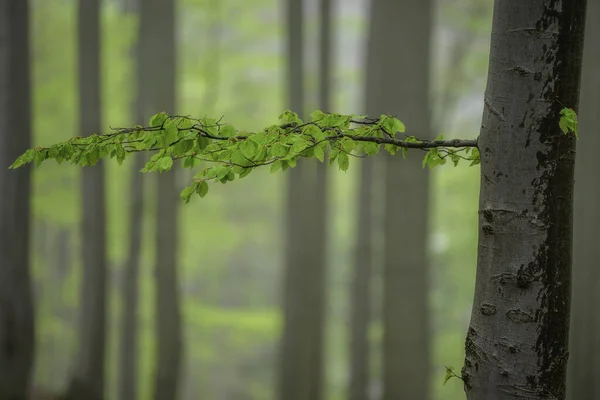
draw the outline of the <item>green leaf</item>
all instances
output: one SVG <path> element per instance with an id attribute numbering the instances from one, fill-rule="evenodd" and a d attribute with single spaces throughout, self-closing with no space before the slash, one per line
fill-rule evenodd
<path id="1" fill-rule="evenodd" d="M 371 142 L 363 144 L 363 148 L 364 150 L 367 155 L 375 155 L 378 153 L 380 146 L 380 144 L 372 142 Z"/>
<path id="2" fill-rule="evenodd" d="M 343 150 L 348 153 L 352 152 L 356 147 L 356 143 L 351 139 L 346 137 L 341 140 L 341 145 Z"/>
<path id="3" fill-rule="evenodd" d="M 93 146 L 86 154 L 86 159 L 87 165 L 92 166 L 96 165 L 100 158 L 100 152 L 98 147 L 97 146 Z"/>
<path id="4" fill-rule="evenodd" d="M 380 120 L 380 126 L 388 133 L 394 138 L 397 132 L 405 132 L 405 127 L 403 123 L 399 120 L 395 118 L 384 115 L 381 115 Z"/>
<path id="5" fill-rule="evenodd" d="M 184 158 L 183 167 L 184 168 L 192 168 L 196 166 L 200 161 L 196 157 L 192 156 L 188 156 Z"/>
<path id="6" fill-rule="evenodd" d="M 28 149 L 25 153 L 18 157 L 16 161 L 8 168 L 13 169 L 15 169 L 27 164 L 33 162 L 35 158 L 36 152 L 34 149 Z"/>
<path id="7" fill-rule="evenodd" d="M 478 148 L 473 148 L 471 152 L 471 154 L 468 159 L 472 161 L 470 165 L 471 166 L 472 166 L 480 164 L 480 154 Z"/>
<path id="8" fill-rule="evenodd" d="M 314 148 L 314 155 L 320 162 L 324 162 L 325 152 L 318 146 Z"/>
<path id="9" fill-rule="evenodd" d="M 282 161 L 280 160 L 278 160 L 273 163 L 272 163 L 270 168 L 270 172 L 273 173 L 277 171 L 282 168 Z"/>
<path id="10" fill-rule="evenodd" d="M 321 120 L 320 119 L 320 124 L 325 127 L 342 127 L 344 128 L 350 125 L 350 117 L 348 116 L 337 114 L 325 114 Z"/>
<path id="11" fill-rule="evenodd" d="M 36 166 L 39 166 L 46 158 L 47 151 L 39 150 L 36 149 L 34 155 L 34 159 Z"/>
<path id="12" fill-rule="evenodd" d="M 288 167 L 293 168 L 295 167 L 297 163 L 297 159 L 295 158 L 291 158 L 289 157 L 284 160 L 287 166 Z"/>
<path id="13" fill-rule="evenodd" d="M 229 171 L 228 167 L 220 165 L 216 167 L 215 166 L 215 171 L 216 175 L 215 179 L 220 181 L 221 180 L 225 177 L 226 177 Z"/>
<path id="14" fill-rule="evenodd" d="M 387 152 L 391 155 L 393 155 L 397 154 L 398 150 L 401 149 L 397 146 L 392 144 L 385 144 L 384 147 Z"/>
<path id="15" fill-rule="evenodd" d="M 167 120 L 164 125 L 162 140 L 162 147 L 166 148 L 167 147 L 177 140 L 178 133 L 178 129 L 175 123 L 171 120 Z"/>
<path id="16" fill-rule="evenodd" d="M 437 148 L 431 148 L 433 149 L 429 149 L 423 161 L 423 168 L 427 165 L 430 169 L 438 165 L 442 165 L 446 162 L 445 158 L 441 157 L 439 153 L 439 149 Z"/>
<path id="17" fill-rule="evenodd" d="M 229 124 L 223 125 L 220 130 L 220 135 L 224 137 L 232 137 L 236 134 L 236 130 L 232 125 Z"/>
<path id="18" fill-rule="evenodd" d="M 456 152 L 457 151 L 452 150 L 451 152 L 450 150 L 449 156 L 452 161 L 453 162 L 455 167 L 457 166 L 461 158 L 460 157 Z"/>
<path id="19" fill-rule="evenodd" d="M 193 148 L 194 144 L 194 140 L 190 139 L 184 139 L 186 140 L 181 140 L 174 145 L 173 150 L 174 154 L 178 155 L 183 154 L 189 151 Z"/>
<path id="20" fill-rule="evenodd" d="M 280 143 L 275 143 L 271 148 L 271 152 L 274 157 L 283 157 L 287 155 L 288 153 L 287 149 Z"/>
<path id="21" fill-rule="evenodd" d="M 572 109 L 568 108 L 563 108 L 560 112 L 559 126 L 565 135 L 572 132 L 577 139 L 578 137 L 578 120 L 576 112 Z"/>
<path id="22" fill-rule="evenodd" d="M 196 188 L 196 192 L 201 198 L 205 197 L 209 190 L 209 188 L 208 183 L 204 180 L 203 180 L 199 182 Z"/>
<path id="23" fill-rule="evenodd" d="M 332 165 L 335 161 L 340 153 L 338 149 L 334 148 L 332 148 L 329 154 L 329 165 Z"/>
<path id="24" fill-rule="evenodd" d="M 314 138 L 316 142 L 319 142 L 323 140 L 327 137 L 327 133 L 323 132 L 318 126 L 314 125 L 308 125 L 303 129 L 303 133 L 310 136 Z"/>
<path id="25" fill-rule="evenodd" d="M 319 110 L 314 110 L 310 115 L 311 121 L 318 121 L 325 117 L 326 115 L 323 111 Z"/>
<path id="26" fill-rule="evenodd" d="M 255 143 L 254 142 L 249 140 L 246 140 L 240 143 L 240 149 L 243 155 L 250 160 L 252 160 L 256 153 L 257 148 Z"/>
<path id="27" fill-rule="evenodd" d="M 160 127 L 168 117 L 168 114 L 164 112 L 159 112 L 151 117 L 149 121 L 149 126 L 152 127 Z"/>
<path id="28" fill-rule="evenodd" d="M 192 186 L 188 186 L 183 189 L 180 194 L 181 199 L 184 200 L 185 203 L 188 203 L 190 200 L 191 196 L 195 191 L 195 190 Z"/>
<path id="29" fill-rule="evenodd" d="M 449 367 L 445 367 L 446 371 L 444 378 L 443 385 L 445 385 L 451 378 L 455 377 L 454 368 L 455 370 L 455 368 L 451 366 Z"/>
<path id="30" fill-rule="evenodd" d="M 243 178 L 248 175 L 252 172 L 253 168 L 245 168 L 239 173 L 239 177 L 240 179 Z"/>
<path id="31" fill-rule="evenodd" d="M 173 160 L 170 156 L 166 156 L 166 157 L 161 158 L 158 163 L 159 169 L 165 171 L 166 171 L 170 170 L 173 164 Z"/>
<path id="32" fill-rule="evenodd" d="M 194 146 L 194 149 L 198 151 L 202 151 L 206 149 L 210 143 L 210 141 L 208 138 L 200 136 L 196 138 Z"/>
<path id="33" fill-rule="evenodd" d="M 300 153 L 307 148 L 313 144 L 302 137 L 298 137 L 297 139 L 292 146 L 290 150 L 290 153 L 295 155 Z"/>
<path id="34" fill-rule="evenodd" d="M 349 166 L 349 158 L 347 154 L 343 152 L 340 152 L 337 159 L 340 170 L 345 171 L 343 172 L 347 171 L 347 170 Z"/>
<path id="35" fill-rule="evenodd" d="M 117 161 L 119 165 L 122 165 L 122 163 L 126 157 L 127 154 L 123 146 L 119 145 L 117 146 L 116 147 L 116 153 Z"/>
<path id="36" fill-rule="evenodd" d="M 285 123 L 295 123 L 299 125 L 302 124 L 302 121 L 296 113 L 289 110 L 287 110 L 279 116 L 280 122 Z"/>

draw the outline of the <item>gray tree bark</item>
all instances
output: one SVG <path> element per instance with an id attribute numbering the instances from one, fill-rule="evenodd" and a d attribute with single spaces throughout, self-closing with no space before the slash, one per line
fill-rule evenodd
<path id="1" fill-rule="evenodd" d="M 481 156 L 478 263 L 472 315 L 466 341 L 466 357 L 462 374 L 468 400 L 527 399 L 564 399 L 567 362 L 571 274 L 573 190 L 575 139 L 562 133 L 558 125 L 562 104 L 577 110 L 586 6 L 586 0 L 564 1 L 547 0 L 532 2 L 495 0 L 488 79 L 479 145 Z"/>
<path id="2" fill-rule="evenodd" d="M 27 396 L 34 358 L 34 315 L 30 271 L 29 246 L 30 202 L 30 169 L 8 170 L 13 161 L 31 145 L 31 107 L 29 40 L 29 2 L 24 0 L 0 0 L 0 222 L 0 399 L 23 399 Z"/>
<path id="3" fill-rule="evenodd" d="M 182 327 L 177 258 L 178 228 L 178 213 L 179 195 L 176 189 L 175 171 L 158 174 L 157 195 L 156 256 L 155 274 L 156 290 L 156 311 L 155 315 L 157 354 L 154 376 L 154 400 L 173 400 L 178 398 L 182 363 Z M 160 111 L 175 112 L 175 46 L 175 5 L 173 0 L 142 0 L 140 6 L 140 61 L 142 65 L 146 64 L 147 68 L 140 76 L 140 98 L 144 112 L 150 114 Z"/>
<path id="4" fill-rule="evenodd" d="M 138 396 L 138 314 L 139 292 L 139 274 L 142 240 L 142 230 L 144 203 L 143 199 L 144 185 L 144 176 L 139 174 L 145 163 L 145 157 L 141 154 L 135 154 L 133 166 L 131 172 L 131 184 L 129 202 L 129 243 L 122 291 L 123 309 L 121 329 L 121 348 L 119 358 L 120 363 L 119 368 L 120 372 L 118 393 L 120 400 L 136 400 Z M 133 102 L 133 112 L 137 124 L 146 125 L 150 112 L 143 111 L 141 101 L 144 84 L 143 78 L 147 75 L 146 69 L 150 66 L 142 62 L 140 47 L 136 44 L 131 48 L 136 61 L 137 79 L 137 86 L 136 95 Z M 139 10 L 138 0 L 129 0 L 125 3 L 124 12 L 135 13 Z"/>
<path id="5" fill-rule="evenodd" d="M 325 285 L 325 213 L 323 205 L 325 201 L 325 190 L 325 177 L 324 171 L 317 171 L 315 166 L 299 162 L 297 166 L 290 171 L 287 192 L 287 217 L 286 260 L 283 289 L 283 312 L 284 316 L 283 331 L 280 346 L 280 364 L 277 389 L 279 398 L 293 400 L 320 400 L 322 395 Z M 288 50 L 288 103 L 290 108 L 302 117 L 304 112 L 303 35 L 303 0 L 287 0 Z M 322 92 L 319 100 L 324 101 Z"/>
<path id="6" fill-rule="evenodd" d="M 100 400 L 104 398 L 106 331 L 106 277 L 107 271 L 106 248 L 106 230 L 104 170 L 102 162 L 91 168 L 85 168 L 82 173 L 82 260 L 83 270 L 81 286 L 81 304 L 79 320 L 79 335 L 77 359 L 68 391 L 70 399 Z M 98 0 L 78 0 L 78 54 L 79 76 L 78 80 L 80 112 L 79 130 L 83 136 L 101 132 L 100 58 L 100 4 Z"/>
<path id="7" fill-rule="evenodd" d="M 600 248 L 598 244 L 600 221 L 600 183 L 598 179 L 599 168 L 596 151 L 600 144 L 600 77 L 597 73 L 600 69 L 600 26 L 596 23 L 600 17 L 600 0 L 588 0 L 586 35 L 583 62 L 579 126 L 583 143 L 578 147 L 575 170 L 573 264 L 573 298 L 571 310 L 569 373 L 567 390 L 568 398 L 574 400 L 591 400 L 600 398 L 600 381 L 598 377 L 600 373 L 600 312 L 598 308 L 600 301 L 600 292 L 597 287 L 600 280 L 600 270 L 597 265 L 597 261 L 600 257 Z"/>
<path id="8" fill-rule="evenodd" d="M 406 160 L 399 156 L 384 156 L 385 178 L 384 206 L 385 210 L 384 230 L 385 238 L 383 281 L 383 400 L 410 399 L 427 399 L 429 395 L 429 356 L 428 262 L 426 251 L 428 219 L 428 172 L 422 170 L 421 157 L 410 153 Z M 372 4 L 368 49 L 367 114 L 372 115 L 389 114 L 398 115 L 414 135 L 425 138 L 431 138 L 431 122 L 429 99 L 429 63 L 432 10 L 431 2 L 426 0 L 395 1 L 389 0 L 374 0 Z M 396 21 L 402 15 L 402 24 Z M 410 62 L 405 61 L 410 53 Z"/>

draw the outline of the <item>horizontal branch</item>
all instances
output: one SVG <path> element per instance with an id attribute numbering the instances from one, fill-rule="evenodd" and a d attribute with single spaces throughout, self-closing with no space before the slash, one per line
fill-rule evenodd
<path id="1" fill-rule="evenodd" d="M 294 112 L 286 111 L 280 117 L 280 122 L 256 132 L 237 131 L 232 125 L 223 123 L 221 119 L 197 118 L 159 113 L 152 117 L 148 127 L 138 126 L 112 129 L 108 134 L 76 137 L 49 147 L 39 147 L 28 150 L 14 162 L 11 168 L 17 168 L 30 163 L 40 164 L 47 159 L 53 159 L 60 163 L 64 161 L 83 166 L 93 166 L 102 158 L 116 158 L 120 164 L 130 153 L 143 152 L 155 153 L 141 172 L 171 170 L 175 161 L 182 162 L 183 168 L 192 168 L 202 163 L 202 169 L 194 178 L 193 183 L 182 191 L 181 196 L 187 203 L 194 192 L 203 197 L 208 191 L 208 181 L 218 181 L 224 183 L 247 176 L 253 169 L 269 165 L 272 172 L 293 168 L 299 158 L 316 158 L 323 163 L 327 157 L 329 164 L 336 162 L 341 170 L 346 171 L 349 165 L 349 156 L 362 154 L 369 156 L 377 154 L 382 146 L 392 156 L 400 150 L 405 158 L 409 149 L 419 149 L 427 151 L 422 165 L 431 167 L 444 164 L 449 158 L 456 166 L 460 160 L 467 160 L 473 165 L 479 164 L 479 153 L 476 140 L 444 140 L 441 136 L 434 140 L 422 140 L 410 135 L 400 140 L 396 135 L 405 131 L 404 124 L 394 117 L 383 115 L 378 118 L 353 115 L 329 114 L 317 111 L 311 114 L 311 121 L 303 122 Z"/>
<path id="2" fill-rule="evenodd" d="M 434 140 L 430 141 L 426 140 L 421 140 L 417 142 L 407 141 L 387 138 L 359 137 L 352 135 L 344 135 L 344 137 L 348 137 L 356 141 L 363 142 L 372 142 L 380 144 L 389 144 L 408 149 L 420 149 L 443 148 L 473 148 L 478 147 L 478 141 L 475 139 L 461 139 L 439 140 Z"/>

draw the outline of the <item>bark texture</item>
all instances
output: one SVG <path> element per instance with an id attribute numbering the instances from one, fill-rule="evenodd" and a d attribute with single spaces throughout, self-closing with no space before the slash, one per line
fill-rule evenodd
<path id="1" fill-rule="evenodd" d="M 79 400 L 100 400 L 104 398 L 106 333 L 106 277 L 107 271 L 106 248 L 106 229 L 104 167 L 101 161 L 95 167 L 83 169 L 82 174 L 82 262 L 83 270 L 81 286 L 81 304 L 79 320 L 79 333 L 77 361 L 68 390 L 69 398 Z M 101 132 L 100 60 L 100 2 L 96 0 L 78 0 L 78 57 L 79 75 L 78 80 L 80 112 L 79 130 L 83 136 Z"/>
<path id="2" fill-rule="evenodd" d="M 29 252 L 30 198 L 30 168 L 10 170 L 8 168 L 16 158 L 31 146 L 31 133 L 29 31 L 29 2 L 22 0 L 0 0 L 0 399 L 24 399 L 27 395 L 34 357 L 34 321 Z"/>
<path id="3" fill-rule="evenodd" d="M 597 150 L 600 146 L 600 77 L 600 27 L 597 23 L 600 17 L 600 0 L 588 0 L 586 35 L 583 62 L 579 124 L 582 141 L 577 150 L 575 173 L 574 215 L 573 294 L 570 339 L 569 375 L 567 390 L 568 398 L 574 400 L 591 400 L 600 398 L 600 323 L 600 291 L 597 286 L 600 281 L 600 271 L 596 261 L 600 259 L 600 247 L 597 242 L 600 235 L 600 183 L 598 176 L 600 165 L 597 156 Z"/>
<path id="4" fill-rule="evenodd" d="M 475 293 L 471 319 L 466 341 L 466 354 L 463 376 L 468 400 L 527 399 L 564 399 L 567 362 L 571 273 L 573 185 L 575 138 L 562 133 L 558 126 L 561 103 L 577 110 L 586 4 L 585 0 L 566 1 L 546 0 L 536 2 L 495 0 L 489 70 L 479 147 L 481 154 L 481 175 L 478 259 Z"/>
<path id="5" fill-rule="evenodd" d="M 429 177 L 427 171 L 423 171 L 419 154 L 412 152 L 405 160 L 400 156 L 384 156 L 385 180 L 385 193 L 384 198 L 385 216 L 384 225 L 385 239 L 383 285 L 383 400 L 410 399 L 427 399 L 429 390 L 429 357 L 428 266 L 426 251 Z M 394 1 L 390 0 L 374 0 L 372 4 L 367 70 L 367 114 L 372 115 L 389 114 L 398 115 L 412 135 L 424 138 L 431 137 L 429 102 L 429 61 L 432 12 L 431 2 L 427 0 Z M 406 54 L 410 54 L 410 62 L 406 62 Z M 402 15 L 402 24 L 396 21 Z"/>
<path id="6" fill-rule="evenodd" d="M 280 366 L 278 380 L 278 398 L 293 400 L 320 400 L 322 396 L 325 284 L 325 172 L 314 165 L 299 162 L 297 166 L 290 171 L 287 191 L 286 254 L 283 289 L 283 332 L 280 346 Z M 303 50 L 304 46 L 303 31 L 303 0 L 287 0 L 286 16 L 288 33 L 288 107 L 303 117 L 305 100 L 304 91 Z"/>
<path id="7" fill-rule="evenodd" d="M 155 400 L 172 400 L 178 398 L 182 364 L 182 328 L 177 254 L 178 234 L 178 205 L 180 201 L 176 186 L 174 170 L 157 175 L 157 206 L 155 282 L 156 282 L 155 324 L 157 355 L 153 381 Z M 175 113 L 175 5 L 173 0 L 142 0 L 140 6 L 140 62 L 147 67 L 140 75 L 140 100 L 145 113 L 151 114 L 161 111 Z M 160 62 L 156 61 L 160 54 Z"/>

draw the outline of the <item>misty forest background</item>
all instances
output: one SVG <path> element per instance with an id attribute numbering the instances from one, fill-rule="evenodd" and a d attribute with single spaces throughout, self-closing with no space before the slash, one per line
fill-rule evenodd
<path id="1" fill-rule="evenodd" d="M 470 316 L 476 267 L 479 167 L 421 169 L 421 152 L 413 151 L 406 160 L 382 155 L 352 163 L 348 173 L 306 165 L 302 170 L 270 175 L 267 169 L 232 185 L 213 185 L 209 195 L 184 206 L 177 195 L 194 174 L 177 168 L 172 185 L 156 174 L 139 174 L 141 158 L 130 158 L 122 166 L 105 162 L 106 204 L 107 300 L 105 398 L 123 400 L 123 366 L 137 364 L 133 382 L 139 399 L 152 399 L 157 358 L 156 316 L 174 309 L 154 300 L 158 285 L 170 279 L 178 281 L 169 294 L 178 298 L 181 314 L 181 359 L 179 399 L 282 399 L 285 371 L 322 371 L 323 400 L 349 399 L 353 385 L 366 375 L 369 398 L 380 398 L 386 361 L 399 384 L 425 381 L 432 400 L 465 399 L 461 380 L 453 379 L 442 386 L 446 366 L 462 367 L 465 335 Z M 143 85 L 174 93 L 175 113 L 224 118 L 235 126 L 250 130 L 272 124 L 287 107 L 306 115 L 315 109 L 343 113 L 392 113 L 407 124 L 407 133 L 418 137 L 475 138 L 479 133 L 488 60 L 493 2 L 486 0 L 362 0 L 333 0 L 329 14 L 320 0 L 288 1 L 294 11 L 303 10 L 292 23 L 283 0 L 180 0 L 175 3 L 174 25 L 166 15 L 151 22 L 158 30 L 141 30 L 140 0 L 106 0 L 101 2 L 100 47 L 101 128 L 146 124 L 151 113 L 164 110 L 140 107 L 138 55 L 146 51 L 146 68 L 156 68 Z M 83 206 L 88 214 L 102 217 L 102 211 L 82 203 L 81 170 L 74 166 L 50 164 L 33 172 L 31 256 L 36 318 L 36 354 L 34 385 L 58 392 L 64 391 L 77 367 L 82 291 Z M 92 23 L 78 28 L 78 3 L 73 0 L 32 0 L 30 10 L 33 145 L 45 145 L 89 132 L 81 132 L 79 92 L 78 49 Z M 323 367 L 300 366 L 302 355 L 314 351 L 323 332 Z M 152 41 L 170 29 L 176 31 L 173 53 Z M 124 320 L 137 340 L 137 354 L 124 344 Z M 138 284 L 137 319 L 123 317 Z M 174 88 L 161 74 L 169 66 L 174 53 Z M 573 322 L 599 327 L 598 318 L 575 316 Z M 178 210 L 177 224 L 165 224 L 161 218 Z M 585 351 L 600 356 L 600 343 L 588 343 Z M 285 316 L 298 336 L 284 334 Z M 399 340 L 384 340 L 386 329 Z M 168 261 L 156 270 L 157 256 Z M 296 378 L 297 389 L 310 378 Z M 576 271 L 575 287 L 591 278 L 579 279 Z M 359 341 L 363 331 L 367 348 Z M 178 335 L 177 328 L 164 334 Z"/>

